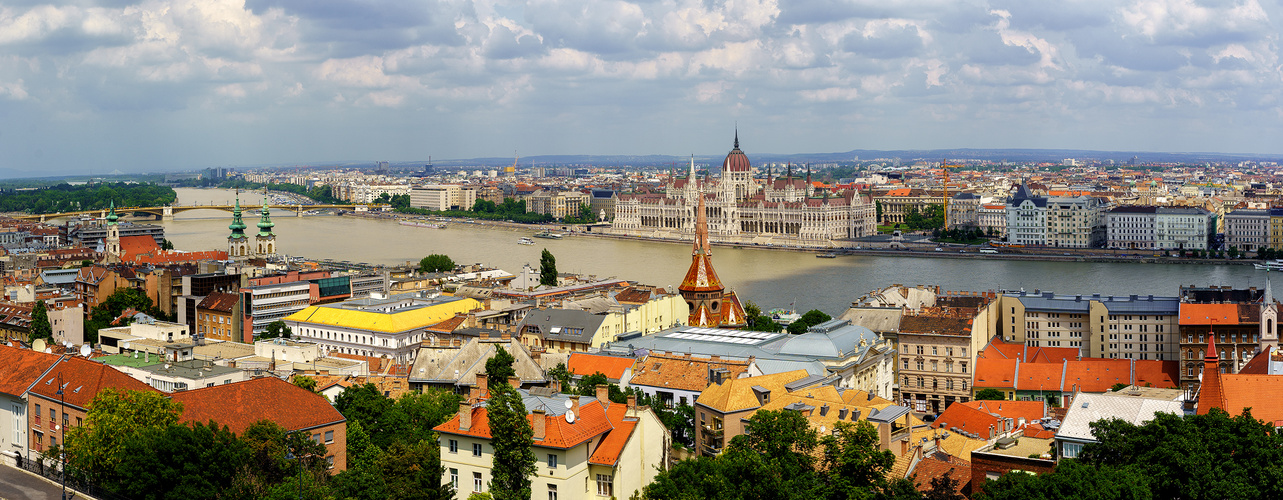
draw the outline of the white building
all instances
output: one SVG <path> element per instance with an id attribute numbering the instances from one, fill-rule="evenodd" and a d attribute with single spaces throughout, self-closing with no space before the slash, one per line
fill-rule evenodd
<path id="1" fill-rule="evenodd" d="M 1022 184 L 1018 188 L 1006 207 L 1007 223 L 1007 241 L 1012 244 L 1041 246 L 1047 244 L 1047 197 L 1034 196 L 1027 186 Z"/>
<path id="2" fill-rule="evenodd" d="M 1077 197 L 1054 197 L 1046 200 L 1046 245 L 1065 248 L 1097 248 L 1104 245 L 1106 237 L 1106 231 L 1102 215 L 1102 205 L 1099 198 L 1084 196 Z"/>
<path id="3" fill-rule="evenodd" d="M 420 343 L 427 335 L 426 328 L 460 314 L 482 308 L 481 303 L 473 299 L 456 297 L 420 298 L 413 293 L 385 298 L 371 298 L 346 301 L 341 303 L 310 306 L 285 318 L 285 322 L 294 332 L 295 340 L 316 343 L 323 352 L 335 352 L 373 357 L 385 357 L 403 365 L 412 361 Z"/>
<path id="4" fill-rule="evenodd" d="M 1169 250 L 1208 250 L 1212 235 L 1215 233 L 1215 218 L 1206 210 L 1199 208 L 1173 207 L 1158 207 L 1156 216 L 1155 231 L 1155 246 L 1160 249 Z"/>
<path id="5" fill-rule="evenodd" d="M 457 210 L 470 210 L 475 203 L 478 190 L 472 186 L 449 184 L 436 184 L 417 187 L 410 190 L 410 206 L 434 211 Z"/>
<path id="6" fill-rule="evenodd" d="M 1239 209 L 1228 213 L 1224 216 L 1226 250 L 1232 246 L 1243 252 L 1253 252 L 1262 248 L 1270 246 L 1269 240 L 1270 228 L 1270 210 Z"/>
<path id="7" fill-rule="evenodd" d="M 1126 205 L 1115 207 L 1105 214 L 1105 223 L 1107 230 L 1106 247 L 1120 249 L 1151 250 L 1155 248 L 1155 231 L 1157 207 L 1149 206 Z"/>

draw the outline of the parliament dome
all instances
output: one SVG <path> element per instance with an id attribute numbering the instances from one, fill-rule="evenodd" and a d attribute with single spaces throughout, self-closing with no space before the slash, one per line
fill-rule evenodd
<path id="1" fill-rule="evenodd" d="M 750 162 L 746 155 L 740 150 L 738 138 L 738 133 L 736 132 L 733 149 L 725 158 L 722 168 L 722 172 L 751 172 L 751 167 Z"/>

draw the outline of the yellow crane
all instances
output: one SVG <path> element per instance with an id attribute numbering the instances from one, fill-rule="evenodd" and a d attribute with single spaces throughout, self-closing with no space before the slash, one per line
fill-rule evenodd
<path id="1" fill-rule="evenodd" d="M 954 168 L 961 168 L 965 165 L 951 165 L 947 164 L 947 160 L 942 159 L 941 167 L 943 174 L 943 202 L 944 224 L 943 228 L 948 231 L 949 227 L 949 203 L 950 201 L 948 189 L 949 177 L 949 169 Z"/>

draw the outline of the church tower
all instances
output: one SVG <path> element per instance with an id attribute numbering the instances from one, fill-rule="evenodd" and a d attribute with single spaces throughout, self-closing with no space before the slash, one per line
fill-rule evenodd
<path id="1" fill-rule="evenodd" d="M 247 226 L 242 219 L 242 212 L 239 203 L 239 197 L 237 195 L 233 211 L 233 222 L 228 226 L 231 232 L 228 238 L 228 256 L 232 258 L 243 259 L 248 257 L 250 253 L 248 238 L 244 232 Z"/>
<path id="2" fill-rule="evenodd" d="M 275 237 L 273 230 L 274 224 L 271 220 L 266 195 L 265 196 L 260 220 L 257 225 L 259 231 L 255 237 L 255 248 L 257 256 L 266 257 L 276 254 Z"/>
<path id="3" fill-rule="evenodd" d="M 1278 328 L 1278 308 L 1272 296 L 1272 291 L 1268 273 L 1267 271 L 1266 276 L 1266 282 L 1264 294 L 1260 308 L 1261 313 L 1259 322 L 1260 326 L 1260 339 L 1259 352 L 1269 352 L 1270 348 L 1277 349 L 1279 345 Z"/>
<path id="4" fill-rule="evenodd" d="M 696 216 L 696 233 L 692 255 L 692 263 L 678 289 L 690 308 L 688 324 L 692 326 L 736 328 L 746 324 L 743 308 L 734 292 L 726 293 L 724 285 L 720 281 L 712 265 L 705 201 L 701 191 L 698 197 Z"/>
<path id="5" fill-rule="evenodd" d="M 110 203 L 109 213 L 106 217 L 107 231 L 104 244 L 105 261 L 109 263 L 116 263 L 121 261 L 122 257 L 122 251 L 120 239 L 120 230 L 118 222 L 118 216 L 115 211 L 114 206 L 114 199 Z"/>

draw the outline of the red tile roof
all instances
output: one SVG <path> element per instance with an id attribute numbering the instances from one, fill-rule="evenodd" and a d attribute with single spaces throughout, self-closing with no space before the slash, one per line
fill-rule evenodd
<path id="1" fill-rule="evenodd" d="M 981 439 L 991 439 L 1001 432 L 1004 422 L 1000 418 L 966 404 L 955 404 L 950 405 L 931 425 L 935 428 L 954 429 L 979 435 Z"/>
<path id="2" fill-rule="evenodd" d="M 1142 387 L 1173 388 L 1179 387 L 1179 380 L 1180 362 L 1176 360 L 1135 360 L 1134 365 L 1134 385 Z"/>
<path id="3" fill-rule="evenodd" d="M 1063 364 L 1045 363 L 1020 363 L 1017 373 L 1016 390 L 1052 390 L 1057 391 L 1061 390 L 1063 370 Z"/>
<path id="4" fill-rule="evenodd" d="M 275 377 L 266 377 L 245 381 L 173 393 L 172 399 L 184 404 L 181 421 L 205 423 L 212 420 L 238 434 L 254 423 L 265 419 L 275 422 L 288 430 L 309 429 L 347 421 L 325 398 Z"/>
<path id="5" fill-rule="evenodd" d="M 620 380 L 628 369 L 632 367 L 635 360 L 631 358 L 597 355 L 576 352 L 570 355 L 567 367 L 573 375 L 582 376 L 589 376 L 599 372 L 605 375 L 609 379 L 616 382 Z"/>
<path id="6" fill-rule="evenodd" d="M 0 345 L 0 366 L 4 366 L 5 370 L 0 370 L 0 392 L 18 398 L 22 397 L 58 359 L 58 355 L 46 353 L 4 345 Z"/>
<path id="7" fill-rule="evenodd" d="M 90 402 L 99 392 L 107 388 L 154 392 L 159 392 L 150 386 L 129 376 L 113 367 L 102 363 L 78 357 L 70 357 L 62 360 L 41 377 L 29 392 L 53 401 L 65 400 L 67 404 L 87 411 Z M 59 375 L 66 388 L 63 395 L 57 395 Z"/>
<path id="8" fill-rule="evenodd" d="M 1130 385 L 1132 383 L 1131 360 L 1125 359 L 1084 359 L 1080 361 L 1066 363 L 1064 373 L 1064 391 L 1078 390 L 1083 392 L 1102 393 L 1107 391 L 1116 384 Z"/>
<path id="9" fill-rule="evenodd" d="M 608 432 L 599 443 L 589 459 L 590 463 L 609 466 L 616 465 L 638 422 L 635 417 L 625 417 L 627 406 L 619 404 L 612 404 L 607 410 L 607 417 L 614 426 L 614 429 Z"/>
<path id="10" fill-rule="evenodd" d="M 1027 423 L 1044 417 L 1046 409 L 1043 402 L 1039 401 L 989 401 L 981 400 L 961 403 L 985 412 L 995 414 L 1005 418 L 1012 418 L 1018 426 L 1019 418 L 1024 418 Z"/>
<path id="11" fill-rule="evenodd" d="M 204 309 L 228 313 L 232 312 L 239 299 L 239 295 L 230 293 L 218 292 L 212 292 L 203 299 L 198 305 L 198 309 Z"/>
<path id="12" fill-rule="evenodd" d="M 1221 401 L 1208 401 L 1215 407 L 1222 408 L 1232 415 L 1241 414 L 1244 409 L 1250 408 L 1253 417 L 1273 426 L 1283 426 L 1283 376 L 1275 375 L 1235 374 L 1219 374 Z M 1204 414 L 1204 397 L 1200 394 L 1198 405 L 1198 414 Z"/>
<path id="13" fill-rule="evenodd" d="M 1238 304 L 1227 303 L 1215 304 L 1180 303 L 1180 325 L 1239 325 L 1239 309 Z"/>
<path id="14" fill-rule="evenodd" d="M 961 495 L 970 489 L 971 473 L 971 466 L 960 459 L 951 460 L 947 462 L 933 458 L 925 458 L 918 463 L 915 469 L 913 479 L 918 490 L 924 493 L 931 490 L 931 479 L 942 477 L 947 473 L 950 479 L 958 481 L 955 493 Z"/>
<path id="15" fill-rule="evenodd" d="M 992 358 L 980 357 L 977 361 L 974 376 L 974 386 L 978 388 L 1013 388 L 1016 377 L 1016 371 L 1019 361 L 1015 359 Z"/>
<path id="16" fill-rule="evenodd" d="M 545 447 L 564 449 L 572 448 L 606 432 L 611 431 L 614 427 L 608 417 L 607 412 L 600 401 L 593 399 L 581 406 L 573 423 L 567 422 L 563 416 L 545 415 L 545 438 L 535 440 L 535 445 Z M 434 428 L 437 432 L 491 439 L 492 435 L 486 407 L 475 404 L 472 408 L 471 426 L 465 431 L 459 430 L 459 419 L 457 414 L 450 420 Z M 533 426 L 535 416 L 532 412 L 526 416 Z"/>

